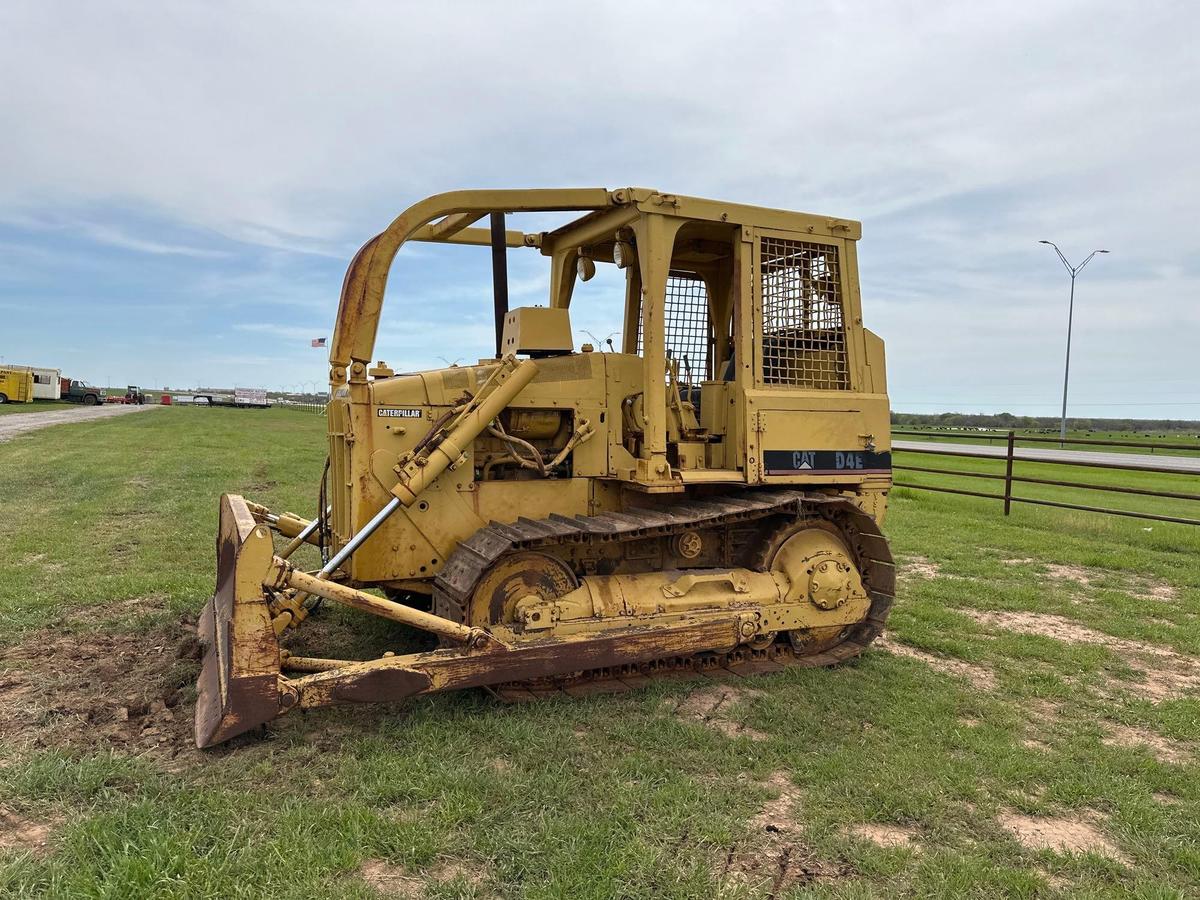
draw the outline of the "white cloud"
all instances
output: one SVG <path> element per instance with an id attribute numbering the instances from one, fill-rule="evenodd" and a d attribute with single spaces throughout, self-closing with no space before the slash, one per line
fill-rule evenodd
<path id="1" fill-rule="evenodd" d="M 633 19 L 610 5 L 206 3 L 198 5 L 9 1 L 0 17 L 0 218 L 8 227 L 87 209 L 91 239 L 169 261 L 213 263 L 208 271 L 187 274 L 188 287 L 252 321 L 262 310 L 235 310 L 252 301 L 330 324 L 337 299 L 337 267 L 411 201 L 455 186 L 638 185 L 863 219 L 862 260 L 867 323 L 888 338 L 895 399 L 931 400 L 940 380 L 982 397 L 988 386 L 1023 381 L 1053 387 L 1065 317 L 1065 277 L 1039 238 L 1052 238 L 1076 257 L 1101 244 L 1114 251 L 1080 280 L 1078 373 L 1081 380 L 1121 369 L 1112 402 L 1153 399 L 1156 378 L 1188 378 L 1196 339 L 1196 214 L 1200 168 L 1193 149 L 1200 121 L 1200 71 L 1194 47 L 1200 8 L 1184 3 L 1143 5 L 1075 0 L 1022 4 L 990 3 L 642 3 Z M 437 269 L 446 279 L 434 287 L 420 269 L 438 255 L 411 247 L 393 277 L 388 314 L 423 318 L 419 343 L 395 333 L 398 353 L 469 355 L 489 345 L 487 260 Z M 243 245 L 256 265 L 230 269 L 205 246 L 120 219 L 123 211 Z M 513 263 L 513 299 L 536 303 L 547 281 L 531 263 Z M 606 330 L 607 313 L 580 309 L 575 329 Z M 465 309 L 482 318 L 464 331 L 457 321 Z"/>

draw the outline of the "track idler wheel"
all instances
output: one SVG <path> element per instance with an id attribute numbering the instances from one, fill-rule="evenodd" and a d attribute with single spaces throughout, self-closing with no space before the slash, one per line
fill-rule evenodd
<path id="1" fill-rule="evenodd" d="M 834 523 L 824 518 L 789 522 L 776 529 L 767 539 L 762 559 L 765 570 L 786 575 L 792 586 L 786 599 L 791 602 L 809 602 L 823 611 L 838 609 L 850 602 L 864 604 L 864 619 L 869 605 L 867 591 L 854 554 L 850 549 L 847 535 Z M 841 624 L 786 632 L 794 653 L 801 656 L 817 655 L 840 645 L 853 633 L 854 627 Z"/>
<path id="2" fill-rule="evenodd" d="M 541 600 L 551 600 L 565 595 L 579 587 L 579 580 L 566 563 L 550 555 L 533 551 L 521 551 L 506 555 L 497 560 L 479 581 L 472 595 L 468 612 L 468 624 L 479 627 L 494 625 L 512 625 L 517 619 L 517 603 L 527 597 L 535 597 Z"/>

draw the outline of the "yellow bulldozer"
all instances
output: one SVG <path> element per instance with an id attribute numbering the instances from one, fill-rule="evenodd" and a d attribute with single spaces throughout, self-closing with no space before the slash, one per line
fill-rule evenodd
<path id="1" fill-rule="evenodd" d="M 345 276 L 330 352 L 327 461 L 313 518 L 273 511 L 232 493 L 220 500 L 217 588 L 199 622 L 205 656 L 198 686 L 195 737 L 200 748 L 218 744 L 297 708 L 380 701 L 467 687 L 485 687 L 504 697 L 628 688 L 663 672 L 832 665 L 854 657 L 880 633 L 894 598 L 894 562 L 880 529 L 891 484 L 890 439 L 883 342 L 862 324 L 854 221 L 629 188 L 459 191 L 436 195 L 413 205 L 358 251 Z M 414 240 L 490 247 L 494 288 L 495 356 L 473 364 L 405 374 L 372 359 L 389 270 L 401 246 Z M 360 661 L 290 653 L 291 636 L 323 601 L 346 606 L 436 635 L 436 649 Z M 572 296 L 603 266 L 625 295 L 620 344 L 575 346 L 570 318 Z M 547 305 L 508 308 L 509 250 L 539 253 L 550 261 Z M 527 213 L 565 223 L 535 234 L 509 228 L 509 216 Z M 289 561 L 305 543 L 318 546 L 322 565 L 307 571 Z"/>

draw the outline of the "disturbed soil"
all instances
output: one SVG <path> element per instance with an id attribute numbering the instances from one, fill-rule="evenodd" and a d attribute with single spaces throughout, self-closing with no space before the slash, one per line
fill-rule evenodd
<path id="1" fill-rule="evenodd" d="M 1119 582 L 1124 590 L 1142 598 L 1161 602 L 1175 600 L 1178 595 L 1176 589 L 1168 583 L 1140 576 L 1114 571 L 1067 564 L 1051 564 L 1043 565 L 1045 576 L 1054 581 L 1071 583 L 1084 587 L 1094 587 L 1106 582 Z M 1003 564 L 1013 566 L 1036 565 L 1038 560 L 1027 558 L 1002 559 Z"/>
<path id="2" fill-rule="evenodd" d="M 370 859 L 363 862 L 358 871 L 359 877 L 382 896 L 413 900 L 426 897 L 429 886 L 440 887 L 457 883 L 466 887 L 468 896 L 487 896 L 478 892 L 487 879 L 487 868 L 471 867 L 457 860 L 442 858 L 430 869 L 419 875 L 411 873 L 403 867 L 390 864 L 382 860 Z"/>
<path id="3" fill-rule="evenodd" d="M 0 806 L 0 849 L 21 852 L 30 852 L 36 855 L 46 852 L 52 833 L 52 826 L 48 823 L 35 821 L 20 815 L 4 806 Z"/>
<path id="4" fill-rule="evenodd" d="M 81 747 L 91 750 L 105 746 L 131 754 L 148 754 L 160 759 L 199 756 L 192 746 L 192 687 L 199 670 L 200 646 L 196 638 L 194 620 L 189 617 L 144 631 L 87 632 L 74 635 L 51 631 L 38 633 L 19 644 L 0 650 L 0 729 L 9 744 L 27 748 Z"/>
<path id="5" fill-rule="evenodd" d="M 898 826 L 877 824 L 862 824 L 851 827 L 847 832 L 852 836 L 886 848 L 911 847 L 916 845 L 916 839 L 918 834 L 915 830 Z"/>
<path id="6" fill-rule="evenodd" d="M 1012 834 L 1019 843 L 1030 850 L 1050 850 L 1062 853 L 1094 853 L 1127 865 L 1128 861 L 1104 834 L 1101 828 L 1105 820 L 1100 814 L 1090 813 L 1079 816 L 1041 817 L 1027 815 L 1011 810 L 1003 810 L 998 818 L 1000 825 Z"/>
<path id="7" fill-rule="evenodd" d="M 923 556 L 911 556 L 903 558 L 898 561 L 898 573 L 901 578 L 911 578 L 934 579 L 942 577 L 949 577 L 943 575 L 939 564 Z"/>
<path id="8" fill-rule="evenodd" d="M 872 646 L 893 654 L 921 661 L 937 671 L 966 679 L 981 688 L 987 690 L 993 690 L 996 685 L 994 674 L 988 669 L 958 659 L 938 656 L 917 649 L 908 645 L 893 640 L 884 635 L 879 637 L 873 642 Z"/>
<path id="9" fill-rule="evenodd" d="M 1187 763 L 1191 757 L 1186 747 L 1149 729 L 1114 723 L 1105 723 L 1106 736 L 1101 740 L 1107 745 L 1147 751 L 1158 760 L 1165 763 L 1182 764 Z"/>
<path id="10" fill-rule="evenodd" d="M 1021 633 L 1043 636 L 1066 642 L 1099 645 L 1113 652 L 1132 668 L 1140 672 L 1143 679 L 1137 685 L 1138 692 L 1152 702 L 1186 696 L 1195 696 L 1200 689 L 1200 659 L 1180 654 L 1168 648 L 1109 635 L 1062 616 L 1020 611 L 1001 611 L 983 612 L 961 610 L 982 625 Z"/>
<path id="11" fill-rule="evenodd" d="M 846 862 L 819 859 L 801 840 L 793 811 L 802 798 L 789 773 L 779 771 L 771 774 L 763 786 L 778 793 L 748 823 L 747 835 L 742 841 L 730 847 L 714 868 L 714 874 L 718 881 L 743 885 L 765 891 L 768 898 L 780 897 L 792 887 L 849 877 L 855 873 Z"/>
<path id="12" fill-rule="evenodd" d="M 686 696 L 676 708 L 676 714 L 686 721 L 700 722 L 731 738 L 746 737 L 756 741 L 766 740 L 769 736 L 735 720 L 729 716 L 732 707 L 744 698 L 758 696 L 762 692 L 735 688 L 729 685 L 715 684 L 694 691 Z"/>

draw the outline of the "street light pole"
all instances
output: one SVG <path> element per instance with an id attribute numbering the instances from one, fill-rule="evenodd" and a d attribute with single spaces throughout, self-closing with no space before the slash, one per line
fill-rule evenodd
<path id="1" fill-rule="evenodd" d="M 1063 393 L 1061 421 L 1060 428 L 1060 447 L 1065 445 L 1067 426 L 1067 402 L 1069 378 L 1069 374 L 1075 280 L 1079 272 L 1083 270 L 1096 254 L 1108 254 L 1108 250 L 1100 249 L 1092 251 L 1079 266 L 1072 266 L 1055 243 L 1047 240 L 1042 240 L 1038 243 L 1049 245 L 1053 248 L 1070 275 L 1070 294 Z"/>

